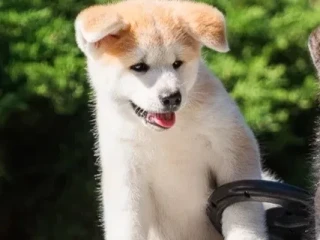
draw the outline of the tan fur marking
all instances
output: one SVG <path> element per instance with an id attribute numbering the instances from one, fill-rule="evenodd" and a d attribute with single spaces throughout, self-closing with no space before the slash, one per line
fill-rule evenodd
<path id="1" fill-rule="evenodd" d="M 196 38 L 205 45 L 213 49 L 222 48 L 227 44 L 225 24 L 224 18 L 222 13 L 215 8 L 202 3 L 184 2 L 178 3 L 183 7 L 178 8 L 181 16 L 188 23 L 190 30 Z"/>
<path id="2" fill-rule="evenodd" d="M 108 36 L 100 40 L 100 48 L 104 50 L 103 51 L 104 56 L 109 55 L 110 57 L 114 57 L 119 58 L 123 57 L 127 54 L 133 49 L 137 46 L 136 38 L 130 29 L 129 30 L 125 30 L 118 33 L 116 38 L 111 36 Z"/>
<path id="3" fill-rule="evenodd" d="M 81 20 L 82 20 L 82 22 L 83 30 L 89 32 L 97 32 L 101 31 L 101 29 L 105 28 L 106 25 L 111 25 L 116 23 L 122 21 L 121 17 L 118 15 L 115 9 L 114 5 L 95 5 L 83 10 L 78 16 L 77 18 Z"/>
<path id="4" fill-rule="evenodd" d="M 120 58 L 127 57 L 125 61 L 129 61 L 130 53 L 139 46 L 145 47 L 160 46 L 169 46 L 173 44 L 178 44 L 185 47 L 184 56 L 187 59 L 193 59 L 199 56 L 200 42 L 212 48 L 221 48 L 226 42 L 224 20 L 223 15 L 216 9 L 205 4 L 180 1 L 156 1 L 135 0 L 120 2 L 108 5 L 99 5 L 87 8 L 79 14 L 80 18 L 84 19 L 84 23 L 83 27 L 84 31 L 91 32 L 99 31 L 107 24 L 115 24 L 119 21 L 123 21 L 129 27 L 115 34 L 117 38 L 108 36 L 100 40 L 95 46 L 103 50 L 101 52 L 105 60 L 109 61 L 114 58 Z"/>
<path id="5" fill-rule="evenodd" d="M 133 64 L 130 58 L 130 55 L 135 48 L 139 47 L 166 46 L 177 43 L 185 47 L 185 51 L 183 53 L 184 59 L 189 60 L 199 57 L 199 53 L 200 45 L 194 38 L 189 35 L 180 20 L 172 12 L 172 11 L 161 4 L 155 6 L 153 5 L 143 7 L 139 1 L 133 1 L 131 2 L 126 2 L 126 7 L 123 6 L 123 2 L 118 3 L 117 5 L 113 6 L 113 10 L 123 17 L 124 21 L 128 23 L 129 28 L 117 34 L 118 39 L 107 37 L 101 40 L 99 45 L 103 52 L 104 60 L 108 62 L 115 58 L 127 65 Z"/>

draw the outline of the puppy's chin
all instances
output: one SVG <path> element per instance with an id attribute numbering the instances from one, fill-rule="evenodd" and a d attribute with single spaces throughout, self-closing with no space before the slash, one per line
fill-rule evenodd
<path id="1" fill-rule="evenodd" d="M 159 132 L 164 132 L 170 130 L 166 128 L 163 128 L 159 126 L 152 124 L 149 123 L 145 121 L 143 121 L 143 125 L 147 128 L 154 131 Z"/>

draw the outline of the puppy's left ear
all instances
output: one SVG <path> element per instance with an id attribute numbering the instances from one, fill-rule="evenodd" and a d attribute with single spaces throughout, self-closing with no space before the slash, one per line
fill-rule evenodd
<path id="1" fill-rule="evenodd" d="M 95 56 L 95 53 L 97 53 L 99 43 L 102 39 L 107 38 L 115 39 L 119 38 L 118 33 L 128 28 L 129 24 L 125 23 L 122 17 L 118 12 L 116 7 L 113 5 L 95 5 L 82 10 L 77 16 L 75 22 L 75 33 L 76 41 L 78 46 L 85 55 L 90 57 Z"/>
<path id="2" fill-rule="evenodd" d="M 211 6 L 207 4 L 202 3 L 192 2 L 184 1 L 186 2 L 178 2 L 176 6 L 176 10 L 182 19 L 186 24 L 189 32 L 194 38 L 207 47 L 220 52 L 229 52 L 229 46 L 227 38 L 226 25 L 224 16 L 218 9 Z"/>

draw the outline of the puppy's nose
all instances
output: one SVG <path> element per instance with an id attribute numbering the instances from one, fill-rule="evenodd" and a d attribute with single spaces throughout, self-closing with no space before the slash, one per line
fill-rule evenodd
<path id="1" fill-rule="evenodd" d="M 180 91 L 178 91 L 174 93 L 167 96 L 160 97 L 160 100 L 164 107 L 169 110 L 175 110 L 180 106 L 181 102 L 181 95 Z"/>

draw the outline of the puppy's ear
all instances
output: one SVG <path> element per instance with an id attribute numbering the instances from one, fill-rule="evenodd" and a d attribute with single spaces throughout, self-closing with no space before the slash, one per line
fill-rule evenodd
<path id="1" fill-rule="evenodd" d="M 308 41 L 308 46 L 310 54 L 312 58 L 314 64 L 319 75 L 320 77 L 320 26 L 318 26 L 310 35 Z"/>
<path id="2" fill-rule="evenodd" d="M 78 46 L 86 56 L 92 57 L 95 53 L 99 45 L 99 41 L 107 37 L 115 38 L 119 37 L 117 35 L 120 31 L 125 30 L 128 26 L 121 17 L 116 11 L 112 5 L 97 5 L 88 8 L 79 13 L 75 21 L 75 29 L 76 41 Z"/>
<path id="3" fill-rule="evenodd" d="M 225 19 L 223 14 L 217 9 L 209 5 L 202 3 L 191 2 L 185 1 L 187 2 L 181 2 L 176 5 L 177 10 L 182 19 L 186 24 L 190 34 L 197 40 L 202 44 L 209 48 L 213 49 L 220 52 L 225 52 L 229 51 L 229 46 L 227 38 L 226 27 Z"/>

